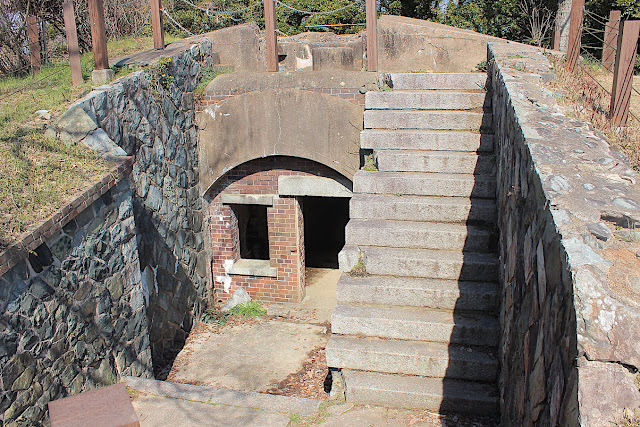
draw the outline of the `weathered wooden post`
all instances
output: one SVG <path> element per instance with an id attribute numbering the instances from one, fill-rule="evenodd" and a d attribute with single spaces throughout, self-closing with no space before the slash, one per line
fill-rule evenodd
<path id="1" fill-rule="evenodd" d="M 560 50 L 561 31 L 557 30 L 554 30 L 552 34 L 551 41 L 551 46 L 550 46 L 552 50 Z"/>
<path id="2" fill-rule="evenodd" d="M 67 42 L 71 73 L 72 80 L 72 84 L 76 86 L 83 83 L 80 57 L 78 45 L 77 31 L 73 3 L 72 1 L 66 1 L 62 3 L 63 9 L 63 15 L 65 27 L 66 38 Z"/>
<path id="3" fill-rule="evenodd" d="M 376 0 L 366 0 L 366 24 L 367 46 L 367 67 L 368 71 L 378 71 L 378 52 L 377 21 L 377 15 Z"/>
<path id="4" fill-rule="evenodd" d="M 163 21 L 161 0 L 151 0 L 151 18 L 153 33 L 154 48 L 158 50 L 164 49 L 165 44 L 164 39 Z"/>
<path id="5" fill-rule="evenodd" d="M 31 15 L 27 17 L 27 29 L 29 41 L 29 45 L 31 68 L 34 74 L 40 71 L 41 67 L 41 50 L 39 32 L 39 27 L 35 16 Z"/>
<path id="6" fill-rule="evenodd" d="M 570 72 L 574 70 L 578 60 L 580 52 L 582 27 L 584 12 L 584 6 L 585 0 L 573 0 L 571 8 L 570 28 L 569 35 L 569 41 L 567 53 L 567 68 Z"/>
<path id="7" fill-rule="evenodd" d="M 610 71 L 613 71 L 613 67 L 615 62 L 615 56 L 618 40 L 619 28 L 621 16 L 621 11 L 617 10 L 611 10 L 608 22 L 606 23 L 603 42 L 602 63 L 605 68 Z"/>
<path id="8" fill-rule="evenodd" d="M 629 110 L 633 79 L 633 71 L 636 55 L 636 49 L 640 32 L 640 20 L 630 20 L 623 23 L 618 41 L 615 61 L 614 76 L 610 109 L 610 118 L 614 126 L 622 127 L 625 126 L 629 115 Z"/>
<path id="9" fill-rule="evenodd" d="M 267 71 L 274 72 L 278 71 L 277 37 L 276 32 L 276 22 L 275 5 L 274 0 L 264 0 L 265 31 L 265 35 L 267 48 Z"/>
<path id="10" fill-rule="evenodd" d="M 103 0 L 88 0 L 92 42 L 95 68 L 92 74 L 92 82 L 99 84 L 103 84 L 109 81 L 113 78 L 113 71 L 109 70 L 106 35 L 104 19 Z"/>

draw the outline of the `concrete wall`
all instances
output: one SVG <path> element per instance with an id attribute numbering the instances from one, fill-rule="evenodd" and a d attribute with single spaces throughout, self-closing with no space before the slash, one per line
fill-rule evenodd
<path id="1" fill-rule="evenodd" d="M 498 199 L 502 301 L 500 317 L 502 332 L 500 349 L 501 367 L 500 378 L 502 425 L 604 426 L 619 418 L 625 408 L 634 410 L 640 407 L 640 395 L 635 380 L 640 361 L 639 334 L 640 316 L 638 291 L 630 291 L 632 284 L 640 282 L 640 263 L 635 256 L 640 245 L 614 236 L 614 232 L 626 232 L 640 222 L 640 193 L 635 185 L 635 175 L 624 157 L 610 148 L 605 138 L 589 124 L 566 117 L 559 108 L 552 93 L 540 86 L 553 77 L 550 65 L 541 52 L 532 48 L 492 43 L 490 50 L 494 116 L 496 124 L 498 171 Z"/>
<path id="2" fill-rule="evenodd" d="M 98 88 L 73 105 L 57 124 L 55 133 L 61 138 L 77 140 L 106 153 L 118 153 L 133 156 L 132 187 L 134 191 L 134 211 L 139 234 L 139 248 L 142 276 L 149 289 L 149 298 L 147 310 L 154 366 L 159 367 L 181 347 L 187 335 L 205 307 L 210 295 L 208 280 L 209 269 L 204 247 L 202 201 L 198 189 L 197 132 L 195 122 L 195 103 L 193 93 L 203 66 L 207 65 L 211 54 L 211 44 L 196 37 L 193 41 L 182 41 L 183 47 L 168 60 L 154 61 L 145 69 Z"/>
<path id="3" fill-rule="evenodd" d="M 301 207 L 296 197 L 279 197 L 278 181 L 279 176 L 319 176 L 332 178 L 338 181 L 345 181 L 343 177 L 330 168 L 315 162 L 298 158 L 276 156 L 247 162 L 226 173 L 211 189 L 204 198 L 209 202 L 209 215 L 211 219 L 211 254 L 216 303 L 224 303 L 231 296 L 238 286 L 242 286 L 252 297 L 264 301 L 289 302 L 298 302 L 304 297 L 305 275 L 304 226 Z M 256 274 L 238 274 L 233 272 L 234 267 L 240 259 L 237 220 L 229 204 L 224 204 L 224 196 L 237 195 L 273 195 L 272 204 L 267 207 L 269 250 L 270 265 L 275 268 L 276 275 L 272 277 Z"/>
<path id="4" fill-rule="evenodd" d="M 211 104 L 198 114 L 201 192 L 205 193 L 224 173 L 249 160 L 276 155 L 292 156 L 313 160 L 329 167 L 350 179 L 360 166 L 359 149 L 359 135 L 363 125 L 362 120 L 363 108 L 351 102 L 356 100 L 354 92 L 366 91 L 376 83 L 376 75 L 372 73 L 301 72 L 290 74 L 260 73 L 241 73 L 218 76 L 207 88 L 204 102 Z M 354 94 L 349 100 L 339 97 Z M 336 96 L 329 95 L 334 91 Z"/>
<path id="5" fill-rule="evenodd" d="M 4 425 L 33 425 L 45 420 L 48 401 L 100 386 L 116 383 L 121 375 L 153 377 L 148 326 L 145 308 L 149 296 L 140 272 L 132 196 L 129 177 L 132 165 L 128 162 L 81 194 L 55 217 L 59 219 L 39 228 L 24 240 L 36 242 L 36 247 L 26 256 L 4 260 L 0 267 L 4 273 L 0 276 L 0 421 Z"/>

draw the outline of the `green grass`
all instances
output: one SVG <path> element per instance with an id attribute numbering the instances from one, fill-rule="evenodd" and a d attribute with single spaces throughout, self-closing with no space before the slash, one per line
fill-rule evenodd
<path id="1" fill-rule="evenodd" d="M 223 312 L 218 310 L 214 308 L 209 308 L 203 313 L 202 318 L 203 321 L 209 323 L 215 323 L 222 324 L 226 323 L 228 319 L 233 313 L 227 312 Z"/>
<path id="2" fill-rule="evenodd" d="M 69 197 L 78 192 L 90 181 L 105 173 L 109 165 L 97 158 L 94 152 L 83 146 L 70 147 L 61 142 L 44 137 L 42 132 L 46 124 L 35 116 L 36 110 L 48 110 L 56 117 L 64 113 L 70 104 L 86 94 L 92 89 L 90 78 L 93 67 L 93 54 L 89 52 L 82 55 L 81 59 L 84 84 L 74 87 L 71 83 L 70 70 L 67 63 L 55 63 L 43 66 L 40 72 L 34 76 L 0 78 L 0 178 L 0 249 L 14 242 L 20 234 L 30 230 L 61 208 Z M 108 42 L 108 50 L 111 58 L 153 47 L 152 37 L 139 37 Z M 130 69 L 118 70 L 117 77 L 130 73 Z"/>
<path id="3" fill-rule="evenodd" d="M 248 317 L 258 317 L 266 314 L 266 309 L 264 309 L 259 301 L 253 300 L 246 303 L 238 305 L 229 311 L 233 314 Z"/>

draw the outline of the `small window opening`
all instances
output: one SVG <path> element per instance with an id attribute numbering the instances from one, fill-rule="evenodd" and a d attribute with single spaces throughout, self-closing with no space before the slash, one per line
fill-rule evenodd
<path id="1" fill-rule="evenodd" d="M 268 228 L 267 223 L 267 206 L 259 205 L 232 205 L 233 211 L 237 219 L 239 235 L 240 257 L 243 259 L 252 259 L 269 260 Z"/>

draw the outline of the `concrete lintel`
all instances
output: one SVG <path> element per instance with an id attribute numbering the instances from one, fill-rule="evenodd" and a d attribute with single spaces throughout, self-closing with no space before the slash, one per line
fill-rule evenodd
<path id="1" fill-rule="evenodd" d="M 278 194 L 285 196 L 307 196 L 330 197 L 352 197 L 352 191 L 342 184 L 330 178 L 314 176 L 279 176 L 278 181 Z"/>
<path id="2" fill-rule="evenodd" d="M 271 267 L 269 260 L 245 259 L 241 259 L 234 263 L 232 267 L 228 273 L 234 275 L 269 277 L 277 277 L 277 267 Z"/>
<path id="3" fill-rule="evenodd" d="M 242 204 L 259 205 L 272 206 L 273 204 L 274 195 L 248 194 L 221 194 L 221 202 L 224 204 Z"/>

